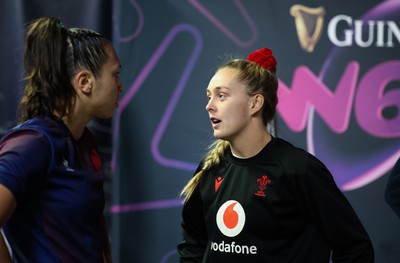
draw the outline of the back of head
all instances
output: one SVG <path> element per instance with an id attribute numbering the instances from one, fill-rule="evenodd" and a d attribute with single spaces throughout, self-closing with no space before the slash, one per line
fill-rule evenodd
<path id="1" fill-rule="evenodd" d="M 72 77 L 81 69 L 89 70 L 96 77 L 100 75 L 102 66 L 107 60 L 107 55 L 105 46 L 109 41 L 96 32 L 88 29 L 76 28 L 66 28 L 57 17 L 46 17 L 37 19 L 29 24 L 26 31 L 24 56 L 25 76 L 25 86 L 24 93 L 19 105 L 20 122 L 36 116 L 45 115 L 53 116 L 56 112 L 59 118 L 67 115 L 73 109 L 76 94 L 71 82 Z"/>

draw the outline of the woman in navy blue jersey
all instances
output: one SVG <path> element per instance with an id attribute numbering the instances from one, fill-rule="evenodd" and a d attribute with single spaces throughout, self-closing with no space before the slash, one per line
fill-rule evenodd
<path id="1" fill-rule="evenodd" d="M 367 233 L 350 204 L 335 183 L 331 173 L 316 157 L 282 139 L 272 136 L 267 127 L 274 119 L 278 100 L 277 96 L 278 82 L 276 74 L 276 60 L 269 48 L 263 48 L 250 54 L 247 59 L 235 59 L 227 62 L 220 67 L 210 81 L 206 91 L 208 100 L 206 107 L 216 140 L 211 146 L 209 152 L 202 160 L 194 176 L 184 188 L 181 194 L 185 197 L 182 215 L 183 240 L 178 246 L 179 262 L 246 262 L 303 263 L 354 262 L 367 263 L 374 261 L 373 247 Z"/>
<path id="2" fill-rule="evenodd" d="M 0 225 L 3 231 L 0 237 L 0 256 L 3 262 L 7 259 L 16 262 L 111 262 L 107 230 L 103 215 L 104 203 L 103 181 L 104 175 L 94 136 L 85 125 L 93 118 L 111 118 L 123 88 L 119 78 L 120 62 L 110 42 L 98 33 L 88 29 L 65 27 L 58 18 L 49 17 L 35 20 L 30 23 L 26 30 L 24 57 L 25 75 L 25 84 L 24 93 L 19 105 L 20 124 L 3 137 L 0 143 Z"/>

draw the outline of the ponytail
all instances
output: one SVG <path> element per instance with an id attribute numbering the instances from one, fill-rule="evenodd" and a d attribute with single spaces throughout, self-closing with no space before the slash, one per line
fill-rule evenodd
<path id="1" fill-rule="evenodd" d="M 35 116 L 47 114 L 52 114 L 55 109 L 59 110 L 61 115 L 65 115 L 68 110 L 73 105 L 74 101 L 69 99 L 75 94 L 68 77 L 66 71 L 64 55 L 66 43 L 66 37 L 60 19 L 53 17 L 41 18 L 34 21 L 27 27 L 25 39 L 24 64 L 25 70 L 25 81 L 26 81 L 24 93 L 18 108 L 20 114 L 19 119 L 20 122 Z"/>
<path id="2" fill-rule="evenodd" d="M 75 105 L 76 93 L 71 83 L 71 79 L 77 71 L 84 69 L 91 71 L 96 78 L 100 75 L 102 66 L 108 59 L 105 47 L 110 41 L 106 39 L 98 33 L 92 30 L 80 28 L 66 28 L 57 17 L 45 17 L 32 21 L 27 28 L 25 38 L 24 62 L 25 72 L 25 87 L 23 96 L 18 106 L 19 121 L 22 122 L 26 120 L 37 116 L 44 115 L 54 116 L 55 113 L 59 119 L 69 114 Z"/>

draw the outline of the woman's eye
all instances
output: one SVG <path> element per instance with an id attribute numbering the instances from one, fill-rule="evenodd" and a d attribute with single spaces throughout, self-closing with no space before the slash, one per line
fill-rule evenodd
<path id="1" fill-rule="evenodd" d="M 225 97 L 225 95 L 223 94 L 219 94 L 219 98 L 222 99 L 226 98 Z"/>

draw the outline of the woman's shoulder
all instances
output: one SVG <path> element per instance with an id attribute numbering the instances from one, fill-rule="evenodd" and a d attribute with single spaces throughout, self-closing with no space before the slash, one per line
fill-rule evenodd
<path id="1" fill-rule="evenodd" d="M 311 163 L 321 163 L 321 161 L 312 154 L 306 150 L 293 144 L 286 140 L 279 138 L 274 138 L 273 145 L 271 148 L 273 158 L 276 158 L 276 160 L 286 167 L 296 169 L 300 167 L 303 167 Z"/>
<path id="2" fill-rule="evenodd" d="M 66 129 L 64 124 L 49 117 L 45 116 L 35 117 L 36 118 L 29 119 L 24 122 L 19 124 L 6 133 L 1 140 L 1 143 L 17 137 L 19 138 L 28 137 L 37 139 L 47 141 L 52 145 L 58 145 L 63 144 L 64 140 L 68 133 Z"/>
<path id="3" fill-rule="evenodd" d="M 64 123 L 60 120 L 57 120 L 48 116 L 40 116 L 29 119 L 22 123 L 16 126 L 13 130 L 34 129 L 39 131 L 40 132 L 47 133 L 50 135 L 54 134 L 55 135 L 66 134 L 68 130 Z"/>
<path id="4" fill-rule="evenodd" d="M 280 155 L 287 156 L 294 156 L 298 157 L 307 156 L 309 153 L 304 149 L 295 145 L 288 141 L 284 139 L 280 138 L 274 138 L 272 142 L 272 147 L 271 147 L 273 151 Z"/>

